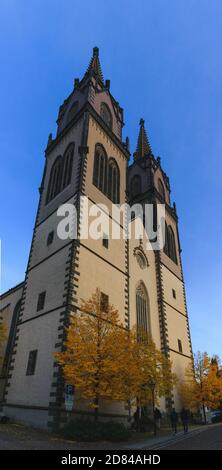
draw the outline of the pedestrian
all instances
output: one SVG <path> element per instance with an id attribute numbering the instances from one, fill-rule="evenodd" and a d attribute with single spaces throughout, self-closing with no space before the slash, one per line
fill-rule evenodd
<path id="1" fill-rule="evenodd" d="M 175 408 L 173 408 L 170 414 L 170 419 L 173 432 L 175 434 L 177 433 L 177 429 L 178 415 L 176 411 L 175 412 Z"/>
<path id="2" fill-rule="evenodd" d="M 140 429 L 140 417 L 139 408 L 137 407 L 133 415 L 133 425 L 132 425 L 134 429 L 138 432 Z"/>
<path id="3" fill-rule="evenodd" d="M 160 410 L 156 407 L 154 411 L 154 417 L 157 428 L 158 429 L 160 429 L 160 424 L 162 415 L 161 414 Z"/>
<path id="4" fill-rule="evenodd" d="M 184 431 L 184 433 L 187 433 L 188 431 L 189 415 L 188 409 L 187 411 L 183 406 L 181 413 L 181 420 L 183 425 Z"/>

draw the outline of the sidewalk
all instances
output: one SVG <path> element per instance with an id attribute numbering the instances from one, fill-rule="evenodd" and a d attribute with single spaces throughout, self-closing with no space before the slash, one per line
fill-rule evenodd
<path id="1" fill-rule="evenodd" d="M 217 424 L 211 424 L 207 425 L 201 425 L 193 426 L 185 435 L 183 431 L 178 431 L 176 435 L 172 434 L 172 432 L 163 436 L 158 436 L 139 440 L 136 442 L 131 441 L 131 442 L 124 445 L 124 449 L 133 449 L 131 450 L 138 449 L 160 449 L 166 447 L 170 443 L 179 441 L 187 438 L 193 435 L 204 431 L 210 427 L 217 426 Z"/>

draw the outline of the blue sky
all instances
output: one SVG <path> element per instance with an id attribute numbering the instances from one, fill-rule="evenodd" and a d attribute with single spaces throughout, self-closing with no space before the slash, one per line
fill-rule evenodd
<path id="1" fill-rule="evenodd" d="M 55 133 L 58 108 L 71 91 L 74 77 L 81 77 L 89 62 L 93 46 L 99 46 L 104 77 L 111 80 L 111 92 L 125 109 L 124 136 L 130 135 L 131 151 L 135 150 L 139 119 L 143 116 L 154 154 L 161 156 L 163 168 L 171 178 L 172 200 L 176 200 L 180 221 L 180 234 L 190 322 L 194 350 L 207 350 L 210 354 L 217 353 L 222 357 L 222 252 L 220 244 L 222 237 L 221 205 L 222 197 L 221 173 L 222 169 L 222 56 L 221 52 L 222 32 L 222 2 L 218 0 L 128 0 L 96 1 L 62 0 L 1 0 L 0 23 L 1 71 L 0 79 L 1 109 L 0 141 L 1 153 L 1 194 L 2 278 L 2 290 L 8 289 L 23 279 L 31 240 L 44 161 L 44 152 L 49 132 Z"/>

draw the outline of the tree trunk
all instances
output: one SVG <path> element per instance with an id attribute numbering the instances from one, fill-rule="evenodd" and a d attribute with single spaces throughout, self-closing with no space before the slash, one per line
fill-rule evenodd
<path id="1" fill-rule="evenodd" d="M 203 404 L 202 406 L 204 418 L 204 423 L 206 426 L 207 423 L 206 418 L 206 414 L 205 405 Z"/>
<path id="2" fill-rule="evenodd" d="M 94 421 L 96 422 L 98 421 L 98 417 L 99 403 L 99 399 L 100 398 L 96 397 L 94 402 L 95 406 L 94 413 Z"/>

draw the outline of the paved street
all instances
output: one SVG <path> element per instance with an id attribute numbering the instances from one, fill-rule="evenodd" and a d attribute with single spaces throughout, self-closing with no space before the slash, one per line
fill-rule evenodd
<path id="1" fill-rule="evenodd" d="M 129 441 L 125 443 L 110 443 L 106 442 L 88 443 L 81 443 L 65 440 L 50 434 L 46 432 L 29 428 L 16 424 L 0 425 L 0 450 L 40 450 L 42 449 L 51 450 L 55 449 L 60 450 L 64 449 L 69 450 L 92 450 L 99 449 L 112 450 L 123 449 L 136 451 L 148 449 L 152 450 L 156 449 L 179 450 L 222 450 L 222 424 L 198 428 L 190 431 L 186 436 L 181 432 L 175 437 L 170 434 L 163 436 L 157 436 L 157 438 L 142 439 L 139 441 Z"/>
<path id="2" fill-rule="evenodd" d="M 208 427 L 205 429 L 202 428 L 193 432 L 189 437 L 189 434 L 184 437 L 180 437 L 171 444 L 165 444 L 167 445 L 162 444 L 161 447 L 166 450 L 222 450 L 222 424 L 212 427 Z"/>

